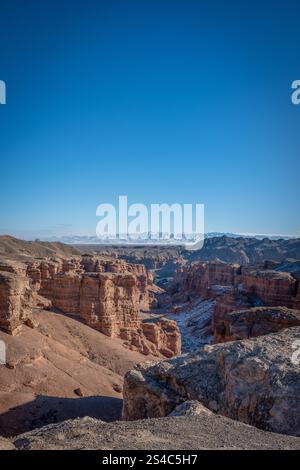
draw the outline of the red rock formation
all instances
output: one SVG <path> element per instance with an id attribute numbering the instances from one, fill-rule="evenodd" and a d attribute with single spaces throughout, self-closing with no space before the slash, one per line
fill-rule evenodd
<path id="1" fill-rule="evenodd" d="M 213 313 L 212 322 L 212 328 L 214 332 L 216 331 L 219 326 L 223 324 L 224 319 L 225 319 L 227 314 L 236 310 L 251 308 L 253 306 L 249 300 L 246 295 L 243 294 L 236 289 L 230 293 L 226 293 L 218 297 L 217 297 Z"/>
<path id="2" fill-rule="evenodd" d="M 297 284 L 297 291 L 295 296 L 293 300 L 293 308 L 298 309 L 300 310 L 300 282 L 298 279 Z"/>
<path id="3" fill-rule="evenodd" d="M 219 343 L 244 339 L 247 339 L 251 337 L 261 336 L 270 333 L 274 333 L 282 329 L 295 326 L 300 326 L 300 311 L 286 308 L 287 307 L 257 307 L 245 310 L 229 312 L 214 320 L 214 343 Z"/>
<path id="4" fill-rule="evenodd" d="M 215 285 L 224 286 L 237 286 L 240 281 L 241 283 L 241 269 L 239 265 L 235 264 L 227 264 L 219 262 L 196 262 L 182 268 L 176 274 L 173 285 L 170 292 L 174 292 L 178 291 L 178 296 L 188 297 L 199 296 L 204 298 L 209 297 L 213 297 L 216 295 L 211 290 Z"/>
<path id="5" fill-rule="evenodd" d="M 154 344 L 159 352 L 164 356 L 169 358 L 175 355 L 180 354 L 181 350 L 181 339 L 179 331 L 176 322 L 168 319 L 164 319 L 157 323 L 142 323 L 142 329 L 143 333 L 147 340 Z"/>
<path id="6" fill-rule="evenodd" d="M 297 293 L 298 281 L 289 273 L 283 272 L 279 272 L 272 270 L 252 270 L 244 269 L 242 277 L 245 291 L 250 295 L 254 295 L 267 305 L 276 306 L 286 306 L 290 308 L 294 307 L 295 300 Z"/>
<path id="7" fill-rule="evenodd" d="M 26 264 L 17 261 L 11 260 L 1 260 L 0 258 L 0 272 L 8 272 L 16 274 L 22 276 L 26 276 Z"/>
<path id="8" fill-rule="evenodd" d="M 141 294 L 139 288 L 136 276 L 128 273 L 121 274 L 115 273 L 98 273 L 90 274 L 90 273 L 83 276 L 80 289 L 80 315 L 87 324 L 109 336 L 114 337 L 120 335 L 120 328 L 124 327 L 137 328 L 138 322 L 139 303 Z"/>
<path id="9" fill-rule="evenodd" d="M 126 340 L 129 346 L 146 354 L 165 354 L 168 358 L 180 351 L 180 344 L 179 333 L 176 326 L 162 322 L 158 325 L 150 326 L 156 330 L 156 338 L 148 339 L 144 331 L 138 316 L 140 310 L 149 308 L 154 302 L 154 294 L 157 289 L 153 284 L 153 276 L 147 272 L 143 265 L 130 264 L 123 260 L 106 257 L 85 255 L 68 258 L 53 258 L 31 259 L 23 263 L 13 262 L 0 262 L 0 269 L 6 272 L 8 276 L 18 276 L 23 279 L 30 294 L 30 306 L 48 307 L 51 305 L 65 313 L 77 315 L 88 325 L 110 337 L 121 337 Z M 3 293 L 2 297 L 3 305 L 2 322 L 3 328 L 9 329 L 5 324 L 11 322 L 11 329 L 15 329 L 22 323 L 24 314 L 19 307 L 18 315 L 15 306 L 12 311 L 7 308 L 5 299 L 12 297 L 14 286 L 12 282 L 8 285 L 3 279 L 2 285 Z M 21 299 L 24 294 L 20 287 L 18 294 Z"/>
<path id="10" fill-rule="evenodd" d="M 139 351 L 146 355 L 158 356 L 160 354 L 168 358 L 172 357 L 181 353 L 181 335 L 175 321 L 164 319 L 156 323 L 149 323 L 147 322 L 139 324 L 138 328 L 133 328 L 123 327 L 120 331 L 120 336 L 131 349 Z"/>
<path id="11" fill-rule="evenodd" d="M 23 323 L 30 322 L 30 320 L 32 293 L 29 284 L 29 279 L 23 276 L 9 272 L 0 272 L 0 328 L 6 332 L 13 335 L 17 333 L 20 327 Z"/>
<path id="12" fill-rule="evenodd" d="M 247 268 L 234 264 L 226 264 L 218 262 L 205 263 L 201 262 L 196 262 L 179 270 L 170 291 L 174 302 L 179 300 L 184 301 L 194 297 L 211 298 L 217 299 L 213 319 L 214 324 L 219 323 L 224 315 L 235 310 L 253 307 L 258 305 L 283 306 L 290 308 L 300 309 L 300 283 L 298 279 L 288 272 L 280 272 L 271 269 L 267 269 L 263 266 L 257 269 Z"/>
<path id="13" fill-rule="evenodd" d="M 80 296 L 81 276 L 77 274 L 67 273 L 58 273 L 52 278 L 41 279 L 41 286 L 39 292 L 40 294 L 50 300 L 53 306 L 65 313 L 78 314 L 80 313 Z"/>

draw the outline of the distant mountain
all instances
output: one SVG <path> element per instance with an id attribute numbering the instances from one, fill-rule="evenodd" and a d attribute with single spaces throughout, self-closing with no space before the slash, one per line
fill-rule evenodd
<path id="1" fill-rule="evenodd" d="M 282 239 L 278 239 L 264 238 L 260 239 L 255 237 L 229 237 L 224 235 L 219 237 L 206 238 L 202 249 L 194 252 L 187 252 L 185 257 L 192 261 L 195 260 L 202 260 L 206 261 L 215 260 L 219 260 L 225 262 L 238 263 L 244 265 L 271 260 L 281 262 L 287 260 L 300 260 L 300 238 Z"/>
<path id="2" fill-rule="evenodd" d="M 194 261 L 198 260 L 207 261 L 219 260 L 223 262 L 238 263 L 244 265 L 271 260 L 278 262 L 292 262 L 300 260 L 300 238 L 278 239 L 220 235 L 218 236 L 209 236 L 205 239 L 203 249 L 196 251 L 188 251 L 181 247 L 172 245 L 162 246 L 129 245 L 117 246 L 100 243 L 96 237 L 63 237 L 64 243 L 60 241 L 23 241 L 10 236 L 0 236 L 0 255 L 9 256 L 70 256 L 78 254 L 83 251 L 112 251 L 122 257 L 126 258 L 130 255 L 130 260 L 147 258 L 152 259 L 156 258 L 177 259 L 181 257 L 189 261 Z"/>
<path id="3" fill-rule="evenodd" d="M 86 244 L 109 245 L 124 245 L 124 240 L 115 241 L 103 240 L 99 239 L 96 235 L 64 235 L 66 236 L 56 237 L 54 236 L 41 238 L 41 240 L 51 242 L 59 242 L 67 244 Z M 271 240 L 288 239 L 295 239 L 296 237 L 288 235 L 282 235 L 246 234 L 242 234 L 227 232 L 209 232 L 205 234 L 205 238 L 227 237 L 232 238 L 255 238 L 261 240 L 267 238 Z M 131 244 L 142 244 L 146 245 L 150 242 L 146 239 L 141 237 L 142 238 L 132 242 Z M 172 244 L 173 240 L 170 240 L 169 243 L 164 244 Z"/>
<path id="4" fill-rule="evenodd" d="M 219 261 L 227 263 L 237 263 L 243 265 L 262 263 L 266 261 L 272 261 L 278 263 L 283 263 L 291 265 L 291 269 L 298 271 L 297 264 L 293 264 L 300 260 L 300 238 L 282 239 L 274 239 L 266 238 L 260 239 L 253 237 L 231 237 L 224 235 L 223 236 L 211 237 L 206 238 L 204 242 L 203 248 L 197 251 L 190 251 L 178 246 L 137 246 L 118 246 L 83 244 L 78 244 L 76 247 L 83 252 L 101 252 L 110 253 L 132 262 L 142 262 L 148 267 L 158 267 L 165 263 L 173 263 L 177 264 L 181 260 L 185 260 L 190 262 L 197 261 Z"/>
<path id="5" fill-rule="evenodd" d="M 210 232 L 205 234 L 205 238 L 209 238 L 220 237 L 226 236 L 232 238 L 255 238 L 261 240 L 267 238 L 271 240 L 290 239 L 294 239 L 298 237 L 292 235 L 270 234 L 252 234 L 238 233 L 224 232 L 226 233 L 218 232 Z"/>

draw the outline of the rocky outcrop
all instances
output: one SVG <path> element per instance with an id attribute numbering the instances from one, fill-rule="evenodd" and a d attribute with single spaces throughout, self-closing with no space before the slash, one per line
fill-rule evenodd
<path id="1" fill-rule="evenodd" d="M 297 298 L 296 300 L 299 282 L 289 273 L 285 272 L 280 272 L 273 270 L 251 270 L 245 269 L 243 272 L 242 282 L 243 282 L 245 291 L 250 295 L 253 295 L 259 298 L 264 304 L 272 306 L 285 306 L 291 308 L 296 308 Z"/>
<path id="2" fill-rule="evenodd" d="M 179 270 L 169 291 L 173 302 L 186 301 L 197 298 L 207 299 L 212 298 L 216 300 L 213 323 L 218 324 L 225 314 L 237 310 L 245 309 L 257 306 L 283 306 L 294 309 L 300 309 L 300 282 L 297 276 L 297 270 L 294 272 L 281 272 L 275 269 L 264 269 L 267 266 L 271 265 L 275 268 L 276 263 L 266 263 L 257 269 L 245 267 L 234 264 L 226 264 L 218 262 L 207 263 L 199 262 L 195 262 L 189 266 L 185 266 Z"/>
<path id="3" fill-rule="evenodd" d="M 153 280 L 152 276 L 148 273 L 143 265 L 134 265 L 119 259 L 89 255 L 82 256 L 65 259 L 58 258 L 42 259 L 36 259 L 27 263 L 26 275 L 31 279 L 31 288 L 41 296 L 51 301 L 52 306 L 66 313 L 80 316 L 87 324 L 109 336 L 114 337 L 120 335 L 121 328 L 135 328 L 139 327 L 138 313 L 142 308 L 148 308 L 154 300 L 154 296 L 152 292 Z"/>
<path id="4" fill-rule="evenodd" d="M 215 300 L 216 300 L 213 314 L 212 319 L 212 327 L 214 331 L 218 324 L 221 324 L 225 316 L 229 313 L 234 311 L 239 310 L 249 309 L 253 307 L 253 303 L 246 294 L 235 289 L 231 292 L 227 293 L 226 292 L 222 295 L 217 296 Z"/>
<path id="5" fill-rule="evenodd" d="M 180 354 L 181 350 L 181 339 L 179 330 L 175 321 L 166 319 L 163 319 L 157 323 L 142 323 L 142 328 L 143 334 L 147 340 L 154 344 L 157 350 L 164 356 L 168 358 Z"/>
<path id="6" fill-rule="evenodd" d="M 267 260 L 271 260 L 281 262 L 287 259 L 300 260 L 300 239 L 282 239 L 276 240 L 268 238 L 259 239 L 254 237 L 233 237 L 225 236 L 206 238 L 202 249 L 198 251 L 186 253 L 186 258 L 193 260 L 214 261 L 217 259 L 227 263 L 237 263 L 244 266 L 251 265 Z"/>
<path id="7" fill-rule="evenodd" d="M 13 444 L 10 440 L 0 437 L 0 451 L 7 450 L 16 450 L 15 446 Z"/>
<path id="8" fill-rule="evenodd" d="M 81 276 L 74 273 L 62 273 L 54 274 L 53 278 L 42 278 L 39 291 L 40 295 L 50 300 L 53 306 L 65 313 L 78 314 L 80 313 L 80 296 Z"/>
<path id="9" fill-rule="evenodd" d="M 84 245 L 81 249 L 91 252 L 103 253 L 123 258 L 134 263 L 143 263 L 149 269 L 156 269 L 169 264 L 168 275 L 173 275 L 180 259 L 184 262 L 203 261 L 220 261 L 226 263 L 237 263 L 243 266 L 256 264 L 268 260 L 272 260 L 278 263 L 284 262 L 288 259 L 291 261 L 296 260 L 300 260 L 300 238 L 284 239 L 277 239 L 248 237 L 228 236 L 209 236 L 205 238 L 203 248 L 195 251 L 185 250 L 177 246 L 159 247 L 132 246 L 122 247 L 98 247 L 91 245 Z M 170 265 L 173 260 L 174 262 L 173 266 Z"/>
<path id="10" fill-rule="evenodd" d="M 17 336 L 11 336 L 0 330 L 0 343 L 6 345 L 6 365 L 0 365 L 0 436 L 12 436 L 51 423 L 58 422 L 74 417 L 85 416 L 91 414 L 105 420 L 115 420 L 121 418 L 123 378 L 125 372 L 133 368 L 136 363 L 158 359 L 150 355 L 146 356 L 125 346 L 119 338 L 110 338 L 79 321 L 66 315 L 33 308 L 32 319 L 36 325 L 34 329 L 23 325 Z"/>
<path id="11" fill-rule="evenodd" d="M 21 276 L 12 272 L 0 272 L 0 328 L 6 332 L 13 335 L 17 333 L 23 323 L 30 322 L 32 294 L 29 284 L 29 280 L 27 277 Z"/>
<path id="12" fill-rule="evenodd" d="M 136 276 L 128 273 L 123 274 L 111 273 L 97 273 L 95 274 L 85 274 L 82 279 L 79 293 L 80 297 L 80 315 L 87 324 L 109 336 L 114 337 L 119 335 L 121 327 L 137 328 L 138 324 L 138 314 L 140 307 L 140 302 L 141 293 Z"/>
<path id="13" fill-rule="evenodd" d="M 215 414 L 207 408 L 202 405 L 199 401 L 193 400 L 189 400 L 185 402 L 184 402 L 176 407 L 168 416 L 200 416 L 212 416 Z"/>
<path id="14" fill-rule="evenodd" d="M 154 364 L 143 365 L 125 375 L 123 417 L 130 420 L 167 416 L 179 405 L 188 400 L 197 400 L 213 412 L 250 424 L 265 430 L 300 436 L 300 366 L 295 348 L 300 341 L 300 326 L 283 330 L 277 333 L 246 340 L 206 346 L 191 353 Z"/>
<path id="15" fill-rule="evenodd" d="M 273 333 L 285 328 L 296 326 L 300 326 L 300 311 L 290 309 L 283 307 L 257 307 L 246 310 L 230 312 L 214 318 L 214 342 L 217 343 L 229 341 L 233 341 L 253 337 L 265 335 L 269 333 Z"/>
<path id="16" fill-rule="evenodd" d="M 140 323 L 137 328 L 133 328 L 125 327 L 121 328 L 120 336 L 131 349 L 135 349 L 146 355 L 152 354 L 151 355 L 156 356 L 160 354 L 165 357 L 171 357 L 180 354 L 181 350 L 181 338 L 179 330 L 175 321 L 164 319 L 156 323 Z"/>
<path id="17" fill-rule="evenodd" d="M 177 273 L 170 289 L 172 295 L 182 300 L 189 300 L 190 298 L 197 297 L 207 298 L 216 296 L 214 290 L 216 286 L 237 286 L 241 280 L 241 267 L 236 264 L 227 264 L 219 262 L 195 262 L 190 265 L 180 268 Z"/>

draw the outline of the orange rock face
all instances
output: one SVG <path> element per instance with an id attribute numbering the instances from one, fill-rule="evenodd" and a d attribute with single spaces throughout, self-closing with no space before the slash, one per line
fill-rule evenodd
<path id="1" fill-rule="evenodd" d="M 168 319 L 164 319 L 157 323 L 142 323 L 142 327 L 143 333 L 147 340 L 154 344 L 159 352 L 166 357 L 171 357 L 180 354 L 181 350 L 181 339 L 179 331 L 176 322 Z"/>
<path id="2" fill-rule="evenodd" d="M 100 273 L 90 274 L 90 273 L 83 276 L 80 289 L 80 316 L 84 319 L 87 324 L 111 337 L 119 336 L 121 327 L 128 327 L 137 328 L 139 323 L 138 320 L 138 313 L 140 309 L 140 299 L 143 294 L 140 291 L 137 277 L 133 274 L 127 273 L 122 274 L 118 273 Z"/>
<path id="3" fill-rule="evenodd" d="M 156 356 L 160 354 L 168 358 L 181 353 L 181 337 L 176 322 L 165 319 L 155 323 L 140 323 L 138 328 L 122 327 L 120 334 L 121 338 L 126 341 L 130 349 L 134 349 L 146 355 L 150 354 Z"/>
<path id="4" fill-rule="evenodd" d="M 32 264 L 28 267 L 27 274 L 31 278 L 33 287 L 44 297 L 51 300 L 53 306 L 64 312 L 80 316 L 87 324 L 111 337 L 118 336 L 122 327 L 131 327 L 136 328 L 138 324 L 138 313 L 141 309 L 149 307 L 153 299 L 151 291 L 152 278 L 147 273 L 143 265 L 133 265 L 122 260 L 101 258 L 92 256 L 84 256 L 66 260 L 54 259 Z"/>
<path id="5" fill-rule="evenodd" d="M 300 309 L 300 284 L 298 279 L 289 272 L 282 272 L 271 269 L 265 269 L 265 266 L 255 268 L 242 267 L 236 264 L 226 264 L 219 262 L 196 262 L 191 265 L 180 269 L 175 279 L 172 293 L 175 300 L 179 299 L 186 300 L 199 297 L 204 298 L 214 298 L 216 302 L 213 315 L 212 326 L 214 333 L 214 342 L 226 341 L 233 336 L 226 332 L 229 327 L 228 322 L 230 318 L 230 313 L 235 311 L 249 309 L 260 306 L 285 307 L 292 309 Z M 270 330 L 275 332 L 280 323 L 278 317 L 274 313 L 276 319 Z M 279 317 L 283 319 L 283 314 Z"/>
<path id="6" fill-rule="evenodd" d="M 277 306 L 283 305 L 292 308 L 296 306 L 296 300 L 298 288 L 298 282 L 291 274 L 284 272 L 279 272 L 271 270 L 255 270 L 249 271 L 245 268 L 243 275 L 244 288 L 250 295 L 253 294 L 260 298 L 266 305 Z"/>
<path id="7" fill-rule="evenodd" d="M 31 321 L 30 320 L 32 293 L 29 284 L 29 279 L 27 278 L 11 272 L 0 272 L 0 328 L 6 332 L 13 335 L 16 334 L 21 324 Z"/>
<path id="8" fill-rule="evenodd" d="M 227 264 L 219 262 L 196 262 L 186 267 L 184 267 L 179 270 L 174 281 L 174 289 L 179 288 L 179 296 L 187 297 L 199 296 L 206 298 L 215 296 L 214 289 L 215 286 L 236 286 L 241 280 L 241 267 L 236 264 Z"/>
<path id="9" fill-rule="evenodd" d="M 180 334 L 176 325 L 171 322 L 161 322 L 155 325 L 143 326 L 138 317 L 139 312 L 144 309 L 148 309 L 154 302 L 154 296 L 155 288 L 152 275 L 148 273 L 143 265 L 128 263 L 121 259 L 88 255 L 65 258 L 52 258 L 30 259 L 24 263 L 12 262 L 0 262 L 0 271 L 5 271 L 0 281 L 0 327 L 5 330 L 11 332 L 26 321 L 26 316 L 30 311 L 30 307 L 35 306 L 46 308 L 52 306 L 65 313 L 77 316 L 90 326 L 110 337 L 120 337 L 125 340 L 128 346 L 145 354 L 162 355 L 169 357 L 180 352 Z"/>

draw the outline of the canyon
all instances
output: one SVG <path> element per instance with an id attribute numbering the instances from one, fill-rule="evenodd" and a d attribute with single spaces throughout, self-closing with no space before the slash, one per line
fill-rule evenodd
<path id="1" fill-rule="evenodd" d="M 259 335 L 259 319 L 263 313 L 266 318 L 266 311 L 272 319 L 280 325 L 279 314 L 280 307 L 296 311 L 300 310 L 300 278 L 298 270 L 295 270 L 299 263 L 285 264 L 284 268 L 291 271 L 283 272 L 280 264 L 272 263 L 270 268 L 270 263 L 266 262 L 251 267 L 214 261 L 215 262 L 195 262 L 179 268 L 169 287 L 169 295 L 166 299 L 168 306 L 173 309 L 177 302 L 191 302 L 195 299 L 214 300 L 211 327 L 215 342 L 220 342 L 222 335 L 224 337 L 228 322 L 232 317 L 231 312 L 246 311 L 245 315 L 251 316 L 252 311 L 253 323 L 258 323 L 257 328 Z M 284 324 L 283 315 L 287 312 L 283 309 L 281 315 Z M 266 309 L 257 307 L 274 307 L 274 309 Z"/>
<path id="2" fill-rule="evenodd" d="M 56 432 L 66 433 L 65 448 L 73 448 L 68 440 L 77 427 L 87 428 L 89 433 L 124 433 L 114 443 L 122 449 L 135 426 L 144 435 L 153 434 L 152 448 L 165 448 L 160 435 L 164 426 L 171 437 L 171 427 L 184 426 L 192 444 L 196 442 L 188 429 L 187 419 L 192 419 L 198 431 L 198 449 L 205 443 L 203 419 L 210 430 L 218 426 L 220 447 L 225 443 L 221 433 L 232 426 L 233 432 L 226 446 L 235 448 L 234 433 L 240 433 L 240 449 L 255 447 L 255 433 L 264 433 L 267 448 L 284 446 L 296 448 L 300 437 L 299 408 L 300 373 L 296 348 L 300 341 L 300 264 L 298 250 L 299 240 L 243 240 L 221 237 L 217 240 L 208 239 L 203 249 L 195 253 L 189 253 L 179 248 L 153 248 L 73 246 L 47 242 L 24 242 L 8 237 L 0 237 L 0 340 L 7 345 L 7 359 L 0 371 L 0 435 L 6 438 L 1 445 L 18 448 L 61 448 L 55 437 Z M 213 433 L 208 432 L 206 446 L 213 446 Z M 137 440 L 132 448 L 144 448 Z M 173 438 L 174 446 L 180 449 L 180 443 Z M 184 448 L 193 448 L 185 440 Z"/>
<path id="3" fill-rule="evenodd" d="M 30 307 L 55 308 L 64 313 L 77 317 L 86 324 L 106 335 L 113 338 L 118 337 L 123 339 L 125 344 L 131 349 L 138 350 L 144 354 L 164 355 L 169 357 L 180 352 L 180 338 L 175 322 L 166 320 L 161 321 L 156 324 L 141 322 L 138 317 L 139 311 L 143 309 L 148 309 L 156 303 L 154 293 L 160 290 L 153 283 L 153 279 L 142 264 L 130 264 L 122 260 L 98 256 L 84 255 L 75 257 L 63 258 L 59 257 L 53 258 L 32 259 L 20 261 L 0 261 L 0 326 L 4 331 L 13 335 L 17 334 L 23 323 L 28 325 L 31 321 Z"/>

